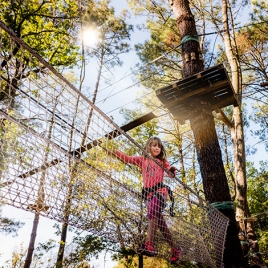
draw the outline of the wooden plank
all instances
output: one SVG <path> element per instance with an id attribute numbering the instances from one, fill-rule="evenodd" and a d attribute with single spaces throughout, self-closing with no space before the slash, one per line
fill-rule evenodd
<path id="1" fill-rule="evenodd" d="M 264 82 L 260 84 L 261 87 L 265 87 L 268 86 L 268 82 Z"/>
<path id="2" fill-rule="evenodd" d="M 172 114 L 174 118 L 174 119 L 178 120 L 181 124 L 183 124 L 185 120 L 189 119 L 189 115 L 190 111 L 186 102 L 185 102 L 178 106 L 169 107 L 169 110 Z M 220 100 L 215 100 L 215 101 L 211 103 L 211 111 L 216 110 L 219 108 L 222 108 L 231 105 L 238 105 L 236 100 L 234 96 L 230 96 L 227 98 L 225 98 L 219 101 Z"/>
<path id="3" fill-rule="evenodd" d="M 189 88 L 194 91 L 194 85 L 199 84 L 203 84 L 203 87 L 208 86 L 212 83 L 214 83 L 220 80 L 225 80 L 227 77 L 225 70 L 222 64 L 221 65 L 214 67 L 212 67 L 202 72 L 196 74 L 186 79 L 181 80 L 177 82 L 176 83 L 178 87 L 182 90 Z"/>
<path id="4" fill-rule="evenodd" d="M 177 98 L 177 100 L 171 102 L 165 103 L 164 102 L 164 107 L 167 108 L 174 105 L 175 103 L 183 101 L 191 97 L 196 96 L 194 97 L 201 95 L 206 94 L 212 91 L 214 91 L 221 88 L 227 86 L 225 85 L 229 85 L 225 82 L 227 81 L 220 81 L 216 83 L 211 87 L 202 88 L 204 87 L 202 87 L 197 90 L 193 91 L 183 95 L 182 96 Z"/>
<path id="5" fill-rule="evenodd" d="M 126 132 L 139 126 L 157 117 L 156 116 L 156 115 L 151 112 L 147 114 L 146 114 L 139 118 L 134 120 L 131 122 L 125 125 L 120 127 L 122 130 Z"/>
<path id="6" fill-rule="evenodd" d="M 236 99 L 233 97 L 228 97 L 230 98 L 226 98 L 220 101 L 216 102 L 212 104 L 213 108 L 213 110 L 216 110 L 216 108 L 223 108 L 231 105 L 235 106 L 238 105 Z"/>
<path id="7" fill-rule="evenodd" d="M 180 80 L 171 85 L 156 90 L 156 94 L 159 99 L 164 103 L 171 100 L 169 99 L 172 98 L 177 98 L 182 95 L 186 94 L 193 91 L 199 90 L 201 87 L 204 88 L 211 86 L 217 82 L 222 80 L 226 80 L 228 77 L 226 73 L 223 65 L 222 64 L 215 67 L 213 67 L 204 71 L 182 80 Z"/>
<path id="8" fill-rule="evenodd" d="M 121 132 L 116 129 L 108 133 L 103 137 L 99 139 L 93 141 L 89 143 L 82 147 L 80 147 L 73 151 L 71 153 L 75 155 L 79 155 L 84 152 L 93 148 L 94 147 L 101 145 L 103 138 L 109 139 L 110 140 L 122 134 L 121 133 Z M 146 114 L 143 116 L 134 120 L 127 124 L 120 127 L 122 130 L 126 132 L 139 126 L 146 122 L 147 122 L 155 118 L 156 116 L 151 112 L 147 114 Z"/>
<path id="9" fill-rule="evenodd" d="M 127 124 L 122 126 L 121 129 L 126 132 L 134 128 L 143 124 L 144 123 L 156 118 L 156 115 L 155 115 L 151 112 Z M 39 172 L 55 165 L 62 162 L 62 160 L 60 159 L 55 159 L 51 161 L 44 164 L 25 173 L 18 176 L 20 178 L 26 178 Z M 102 141 L 100 140 L 103 138 L 100 138 L 89 143 L 82 147 L 80 147 L 75 150 L 70 152 L 71 155 L 72 153 L 75 157 L 86 151 L 96 146 L 101 145 Z M 122 134 L 118 130 L 114 130 L 105 135 L 104 137 L 109 139 L 110 140 Z"/>
<path id="10" fill-rule="evenodd" d="M 189 116 L 190 111 L 188 107 L 188 103 L 192 97 L 199 97 L 208 102 L 212 105 L 212 110 L 213 110 L 231 105 L 238 106 L 238 102 L 235 96 L 233 88 L 223 64 L 221 64 L 210 68 L 204 71 L 182 80 L 180 80 L 173 84 L 163 88 L 157 90 L 157 96 L 163 104 L 172 114 L 174 118 L 181 122 L 186 120 Z"/>

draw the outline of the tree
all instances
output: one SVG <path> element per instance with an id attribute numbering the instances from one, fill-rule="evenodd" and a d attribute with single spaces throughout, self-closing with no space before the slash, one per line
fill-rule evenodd
<path id="1" fill-rule="evenodd" d="M 70 251 L 64 260 L 64 266 L 72 265 L 78 265 L 86 261 L 90 261 L 90 258 L 94 256 L 96 259 L 100 253 L 104 250 L 118 251 L 118 247 L 115 243 L 108 241 L 103 238 L 98 237 L 91 234 L 88 234 L 82 237 L 80 235 L 77 230 L 77 232 L 78 236 L 74 237 L 73 241 L 72 242 L 74 245 L 73 249 Z"/>
<path id="2" fill-rule="evenodd" d="M 39 221 L 40 216 L 40 212 L 43 211 L 47 210 L 48 208 L 45 203 L 45 191 L 44 186 L 45 184 L 46 174 L 45 170 L 42 170 L 38 188 L 37 201 L 36 199 L 35 204 L 32 205 L 32 209 L 35 211 L 35 215 L 31 234 L 31 238 L 29 244 L 27 255 L 25 261 L 24 267 L 26 268 L 30 267 L 34 250 L 35 240 L 36 238 Z M 56 109 L 58 102 L 58 97 L 60 96 L 60 92 L 55 98 L 54 103 L 52 103 L 52 112 L 50 120 L 49 119 L 50 123 L 48 125 L 48 132 L 47 137 L 50 141 L 52 134 L 53 128 L 55 121 L 55 117 Z M 48 162 L 49 153 L 50 149 L 50 145 L 48 144 L 42 149 L 46 152 L 45 153 L 43 160 L 44 164 Z"/>
<path id="3" fill-rule="evenodd" d="M 64 4 L 60 1 L 49 2 L 47 1 L 1 1 L 1 21 L 3 22 L 15 32 L 15 34 L 37 52 L 53 66 L 58 69 L 64 66 L 72 67 L 76 63 L 78 54 L 77 53 L 78 48 L 75 44 L 74 37 L 76 28 L 76 21 L 79 17 L 80 8 L 77 2 L 70 1 Z M 30 54 L 23 55 L 23 62 L 15 58 L 20 54 L 20 45 L 17 43 L 12 47 L 6 35 L 3 41 L 4 47 L 5 59 L 1 64 L 2 69 L 11 74 L 5 79 L 1 89 L 0 100 L 7 103 L 7 112 L 15 108 L 15 99 L 17 90 L 20 86 L 22 80 L 32 74 L 40 74 L 44 73 L 44 69 L 39 67 L 37 62 L 30 60 Z M 30 266 L 38 221 L 38 214 L 34 222 L 32 237 L 30 244 L 31 251 L 29 249 L 25 268 Z M 14 62 L 15 70 L 11 70 L 9 66 L 8 62 Z M 5 125 L 1 125 L 1 129 L 6 129 Z M 1 157 L 3 156 L 5 152 L 1 152 Z M 16 75 L 12 75 L 12 71 Z"/>
<path id="4" fill-rule="evenodd" d="M 7 235 L 9 234 L 13 234 L 13 236 L 16 236 L 19 229 L 23 227 L 24 223 L 23 223 L 19 221 L 15 221 L 11 219 L 4 217 L 2 217 L 0 216 L 0 232 L 1 232 Z M 2 210 L 0 207 L 0 215 L 1 215 L 2 214 Z"/>
<path id="5" fill-rule="evenodd" d="M 24 260 L 25 254 L 26 256 L 26 251 L 23 247 L 23 245 L 22 243 L 18 249 L 18 247 L 14 248 L 13 252 L 12 253 L 12 259 L 9 261 L 7 261 L 8 264 L 15 268 L 19 268 L 23 267 Z"/>
<path id="6" fill-rule="evenodd" d="M 268 169 L 268 165 L 267 161 L 261 161 L 258 169 L 252 165 L 254 163 L 248 163 L 247 167 L 248 189 L 248 201 L 250 210 L 253 218 L 257 218 L 257 220 L 254 224 L 254 229 L 256 229 L 258 243 L 260 246 L 260 253 L 266 253 L 268 249 L 267 243 L 268 233 L 267 225 L 268 227 L 267 208 L 268 204 L 267 203 L 268 188 L 267 183 Z M 252 251 L 250 253 L 251 257 L 254 256 Z M 267 261 L 267 254 L 266 259 Z"/>
<path id="7" fill-rule="evenodd" d="M 267 10 L 267 4 L 263 2 L 259 3 L 254 1 L 253 6 L 253 11 L 251 18 L 252 23 L 238 32 L 237 37 L 239 43 L 238 50 L 240 57 L 241 65 L 243 69 L 243 76 L 244 98 L 251 100 L 253 109 L 252 115 L 249 118 L 259 125 L 261 127 L 252 133 L 258 137 L 260 142 L 264 144 L 266 149 L 268 150 L 267 135 L 267 101 L 268 97 L 267 90 L 267 86 L 261 87 L 259 82 L 268 81 L 268 67 L 266 63 L 267 61 L 268 41 L 266 33 L 268 29 L 267 24 L 267 15 L 264 10 Z"/>
<path id="8" fill-rule="evenodd" d="M 63 5 L 61 1 L 52 1 L 54 2 L 30 0 L 31 1 L 2 1 L 1 15 L 0 16 L 2 22 L 15 32 L 15 34 L 45 59 L 53 66 L 58 69 L 64 66 L 70 67 L 75 65 L 77 61 L 77 52 L 78 48 L 73 40 L 76 33 L 76 21 L 79 17 L 80 8 L 76 1 L 71 1 Z M 8 86 L 1 91 L 0 100 L 8 98 L 15 98 L 15 89 L 19 84 L 19 80 L 26 76 L 31 72 L 37 73 L 41 73 L 45 70 L 38 69 L 37 65 L 28 66 L 28 64 L 33 64 L 35 61 L 29 61 L 29 55 L 24 55 L 24 62 L 17 62 L 16 66 L 17 70 L 15 77 L 11 76 L 11 80 L 6 82 L 14 86 L 12 93 L 8 91 Z M 20 47 L 18 43 L 11 49 L 10 43 L 5 40 L 5 46 L 6 60 L 1 63 L 1 68 L 8 68 L 7 63 L 15 58 L 17 53 L 20 53 Z"/>
<path id="9" fill-rule="evenodd" d="M 254 246 L 253 247 L 254 252 L 258 252 L 258 244 L 256 243 L 255 234 L 251 222 L 244 223 L 244 218 L 250 217 L 250 213 L 247 198 L 246 160 L 244 132 L 244 128 L 242 108 L 243 77 L 242 75 L 243 71 L 242 66 L 244 56 L 241 56 L 246 53 L 239 53 L 239 51 L 244 49 L 239 46 L 239 34 L 230 34 L 235 32 L 234 15 L 231 7 L 232 5 L 229 1 L 223 0 L 221 3 L 222 12 L 221 13 L 222 17 L 223 31 L 221 36 L 225 46 L 225 53 L 231 74 L 231 79 L 235 94 L 238 100 L 239 106 L 234 107 L 231 120 L 226 116 L 222 110 L 219 110 L 223 120 L 230 129 L 232 140 L 234 156 L 235 177 L 236 183 L 236 199 L 237 203 L 236 210 L 236 218 L 239 222 L 240 228 L 246 232 Z M 256 265 L 261 265 L 262 261 L 260 255 L 255 254 L 253 258 Z M 257 54 L 254 57 L 258 63 Z M 262 57 L 258 57 L 259 60 L 262 61 Z"/>
<path id="10" fill-rule="evenodd" d="M 265 99 L 258 101 L 254 104 L 253 109 L 254 113 L 251 116 L 251 117 L 254 121 L 255 122 L 259 124 L 260 128 L 255 131 L 254 130 L 254 135 L 256 135 L 259 139 L 261 143 L 264 143 L 266 151 L 268 151 L 268 135 L 267 128 L 268 124 L 267 120 L 268 112 L 268 108 L 267 103 Z"/>
<path id="11" fill-rule="evenodd" d="M 89 52 L 91 57 L 95 56 L 99 64 L 98 72 L 95 86 L 92 99 L 92 103 L 95 104 L 99 88 L 99 85 L 103 76 L 103 70 L 110 72 L 112 67 L 123 64 L 120 59 L 120 54 L 128 52 L 129 46 L 128 42 L 126 40 L 130 38 L 130 33 L 132 29 L 132 25 L 127 25 L 124 20 L 126 13 L 116 18 L 114 9 L 109 6 L 110 1 L 105 0 L 103 1 L 89 1 L 83 17 L 82 27 L 91 27 L 100 28 L 100 35 L 101 39 L 96 48 Z M 62 267 L 63 260 L 66 240 L 67 236 L 68 221 L 70 213 L 70 209 L 72 202 L 73 183 L 75 180 L 78 164 L 76 163 L 70 166 L 70 180 L 68 192 L 65 205 L 66 210 L 65 212 L 64 221 L 62 225 L 61 237 L 56 266 L 58 267 Z M 93 113 L 93 107 L 91 107 L 83 133 L 83 137 L 80 146 L 81 148 L 85 147 L 85 143 Z M 83 40 L 82 43 L 82 55 L 85 59 L 82 63 L 79 88 L 81 91 L 85 74 L 84 72 L 86 55 Z M 72 137 L 73 133 L 70 133 L 70 141 L 69 148 L 72 148 Z M 77 99 L 76 109 L 78 109 L 79 98 Z M 72 124 L 74 125 L 76 114 L 75 115 Z M 78 156 L 82 159 L 82 154 Z"/>
<path id="12" fill-rule="evenodd" d="M 95 3 L 91 1 L 89 3 L 86 11 L 83 17 L 83 28 L 92 27 L 98 30 L 100 39 L 95 48 L 89 51 L 89 57 L 95 57 L 98 64 L 98 68 L 97 77 L 94 89 L 92 96 L 92 102 L 94 105 L 96 101 L 100 83 L 102 77 L 105 83 L 109 80 L 105 73 L 110 74 L 113 67 L 122 65 L 122 61 L 120 59 L 120 55 L 128 52 L 130 45 L 126 40 L 130 40 L 130 34 L 134 27 L 125 23 L 127 14 L 124 10 L 119 17 L 116 17 L 114 13 L 114 8 L 110 7 L 109 8 L 110 0 L 102 0 Z M 87 126 L 89 126 L 93 111 L 93 107 L 89 114 L 88 119 Z"/>
<path id="13" fill-rule="evenodd" d="M 231 198 L 222 160 L 221 152 L 216 133 L 214 120 L 209 103 L 201 99 L 196 98 L 191 100 L 189 104 L 191 107 L 190 122 L 194 135 L 197 155 L 203 180 L 203 186 L 206 199 L 211 203 L 220 202 L 231 201 Z M 181 44 L 182 71 L 181 69 L 182 78 L 186 78 L 196 73 L 201 72 L 204 68 L 199 43 L 196 38 L 197 34 L 194 17 L 191 12 L 188 1 L 171 1 L 172 8 L 174 12 L 180 39 L 181 41 L 185 37 L 193 37 L 192 39 Z M 230 219 L 230 224 L 227 233 L 226 245 L 225 249 L 224 260 L 225 265 L 238 264 L 241 258 L 241 250 L 238 238 L 238 229 L 236 225 L 234 210 L 230 208 L 220 210 Z M 164 10 L 154 1 L 152 5 L 157 5 L 156 10 Z M 191 53 L 195 55 L 195 58 L 188 57 Z M 190 58 L 189 62 L 186 58 Z"/>
<path id="14" fill-rule="evenodd" d="M 221 152 L 216 133 L 214 119 L 211 112 L 210 103 L 198 97 L 195 97 L 190 100 L 190 105 L 192 108 L 190 116 L 190 122 L 194 135 L 198 161 L 200 166 L 200 170 L 202 175 L 204 191 L 206 199 L 211 203 L 218 202 L 227 202 L 231 200 L 228 184 L 222 160 Z M 224 255 L 224 264 L 228 267 L 235 265 L 237 266 L 241 260 L 241 250 L 238 238 L 238 230 L 235 223 L 235 216 L 233 208 L 220 209 L 220 211 L 230 219 L 230 223 L 227 232 Z M 187 1 L 179 1 L 173 0 L 171 4 L 179 31 L 179 33 L 181 40 L 187 36 L 193 37 L 197 36 L 195 21 L 190 9 L 189 2 Z M 190 40 L 182 44 L 182 56 L 183 62 L 182 77 L 186 78 L 196 73 L 203 71 L 204 68 L 199 45 L 198 40 Z M 195 57 L 190 56 L 190 60 L 187 60 L 187 55 L 192 55 L 193 53 Z"/>

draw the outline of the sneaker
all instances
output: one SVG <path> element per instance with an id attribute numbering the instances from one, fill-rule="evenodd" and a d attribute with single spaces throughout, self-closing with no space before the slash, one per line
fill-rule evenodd
<path id="1" fill-rule="evenodd" d="M 146 241 L 145 244 L 145 248 L 143 250 L 143 254 L 149 257 L 151 257 L 157 255 L 157 251 L 156 253 L 154 246 L 152 242 Z"/>
<path id="2" fill-rule="evenodd" d="M 182 252 L 182 250 L 179 246 L 177 249 L 173 248 L 171 249 L 171 253 L 172 255 L 170 259 L 170 262 L 171 264 L 175 264 L 179 262 L 179 259 Z"/>

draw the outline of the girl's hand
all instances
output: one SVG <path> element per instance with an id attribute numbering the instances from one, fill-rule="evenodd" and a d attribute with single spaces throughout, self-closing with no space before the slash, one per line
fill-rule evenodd
<path id="1" fill-rule="evenodd" d="M 169 170 L 173 175 L 173 177 L 175 177 L 177 168 L 176 168 L 172 166 L 171 166 Z"/>
<path id="2" fill-rule="evenodd" d="M 116 155 L 116 150 L 111 150 L 107 149 L 107 151 L 106 149 L 107 155 L 111 156 Z"/>

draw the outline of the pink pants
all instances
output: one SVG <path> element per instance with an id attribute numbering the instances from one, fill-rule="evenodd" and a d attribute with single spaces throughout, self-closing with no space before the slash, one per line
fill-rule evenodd
<path id="1" fill-rule="evenodd" d="M 168 227 L 162 213 L 162 211 L 166 205 L 166 197 L 163 196 L 162 199 L 162 203 L 161 200 L 155 194 L 147 204 L 148 208 L 148 212 L 147 216 L 149 220 L 156 219 L 158 219 L 158 226 L 160 230 L 161 231 Z"/>

